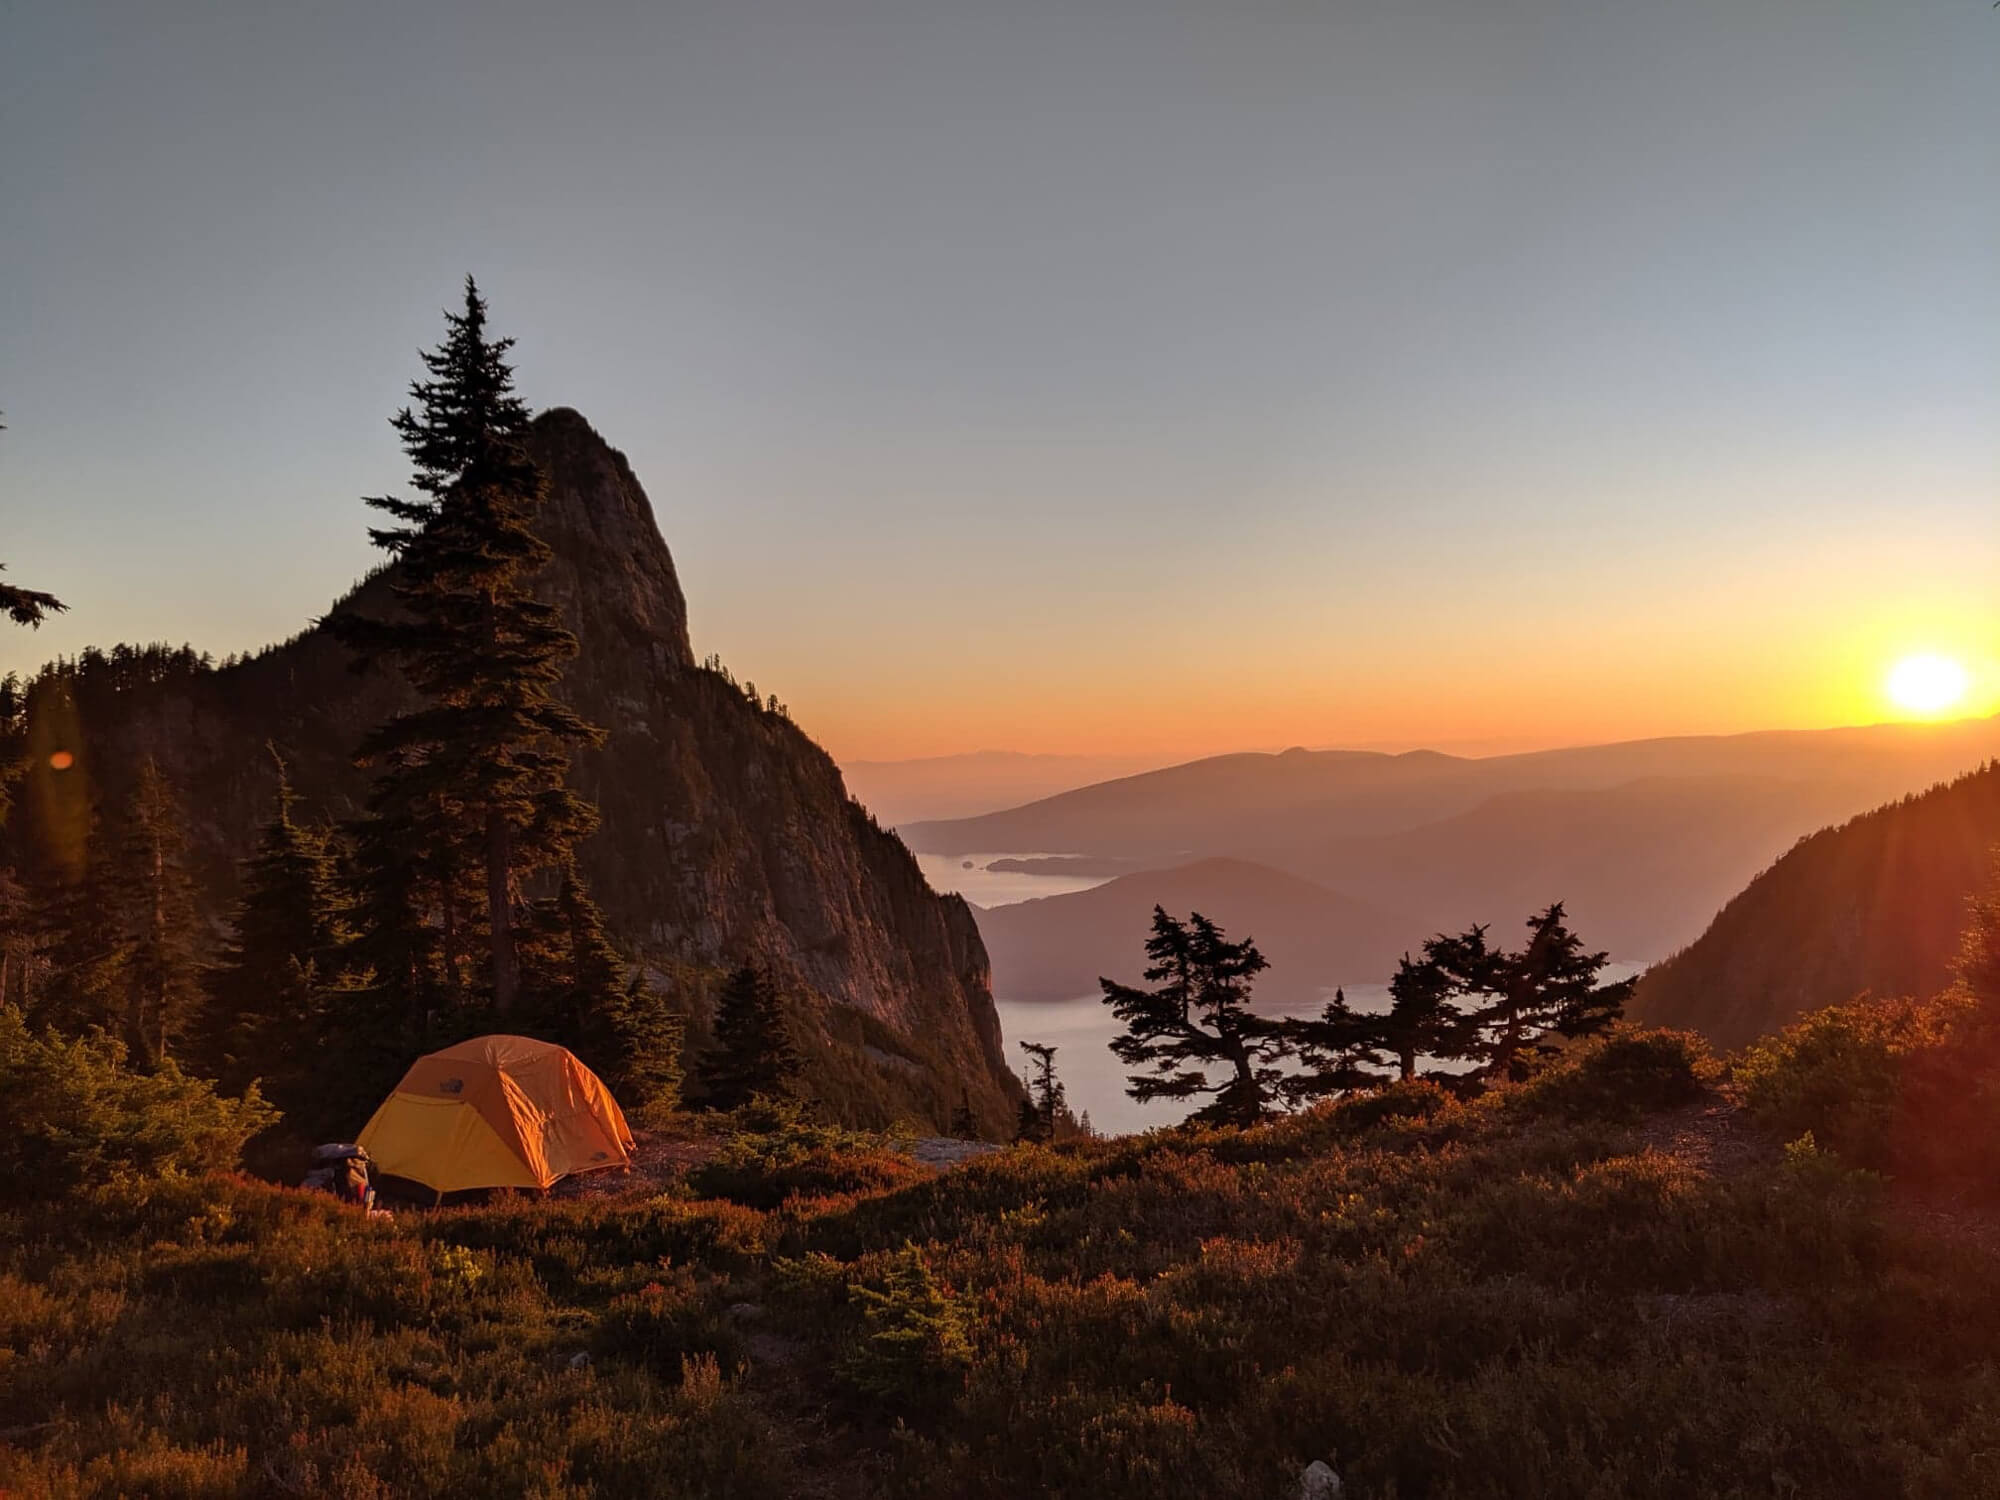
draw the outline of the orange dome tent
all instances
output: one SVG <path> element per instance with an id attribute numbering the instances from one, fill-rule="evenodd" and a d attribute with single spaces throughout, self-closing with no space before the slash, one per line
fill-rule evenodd
<path id="1" fill-rule="evenodd" d="M 493 1035 L 475 1038 L 418 1059 L 358 1137 L 381 1174 L 404 1178 L 441 1193 L 480 1188 L 515 1187 L 546 1188 L 571 1173 L 629 1165 L 633 1138 L 620 1108 L 602 1082 L 564 1047 L 524 1037 Z"/>

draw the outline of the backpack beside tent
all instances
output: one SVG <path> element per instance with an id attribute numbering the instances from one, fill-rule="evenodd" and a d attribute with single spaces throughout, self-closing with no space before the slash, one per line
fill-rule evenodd
<path id="1" fill-rule="evenodd" d="M 359 1141 L 380 1174 L 404 1179 L 442 1193 L 484 1188 L 545 1188 L 573 1173 L 629 1166 L 633 1137 L 619 1106 L 599 1078 L 562 1046 L 518 1036 L 490 1034 L 419 1058 L 362 1130 Z"/>
<path id="2" fill-rule="evenodd" d="M 375 1193 L 370 1177 L 371 1162 L 365 1149 L 357 1143 L 328 1143 L 315 1148 L 311 1154 L 311 1167 L 302 1181 L 302 1187 L 331 1194 L 344 1202 L 373 1210 Z"/>

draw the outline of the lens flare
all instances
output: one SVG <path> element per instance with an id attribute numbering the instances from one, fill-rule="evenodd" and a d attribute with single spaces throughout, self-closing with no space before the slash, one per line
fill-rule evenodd
<path id="1" fill-rule="evenodd" d="M 71 768 L 74 763 L 74 756 L 70 751 L 60 750 L 50 754 L 48 763 L 53 770 L 60 771 L 65 771 Z"/>
<path id="2" fill-rule="evenodd" d="M 1916 715 L 1936 715 L 1957 706 L 1965 699 L 1970 683 L 1969 674 L 1963 665 L 1950 658 L 1934 654 L 1918 654 L 1900 660 L 1890 671 L 1885 686 L 1889 700 L 1905 712 Z"/>

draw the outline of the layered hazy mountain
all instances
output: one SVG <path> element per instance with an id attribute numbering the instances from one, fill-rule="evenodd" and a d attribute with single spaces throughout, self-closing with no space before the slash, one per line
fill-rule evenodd
<path id="1" fill-rule="evenodd" d="M 967 850 L 1041 851 L 1108 856 L 1143 856 L 1283 850 L 1305 835 L 1362 835 L 1400 831 L 1463 813 L 1506 791 L 1597 790 L 1652 779 L 1751 776 L 1837 787 L 1876 801 L 1958 774 L 2000 751 L 2000 717 L 1947 724 L 1887 724 L 1852 728 L 1655 739 L 1474 759 L 1421 750 L 1402 753 L 1292 750 L 1219 756 L 1085 786 L 983 816 L 899 824 L 912 849 L 945 853 Z"/>
<path id="2" fill-rule="evenodd" d="M 1939 725 L 1895 724 L 1825 730 L 1663 739 L 1481 758 L 1343 751 L 1227 755 L 1097 783 L 982 816 L 907 824 L 901 830 L 912 848 L 932 854 L 1032 855 L 1025 868 L 1120 873 L 1115 885 L 1136 897 L 1150 887 L 1164 905 L 1177 888 L 1155 871 L 1215 860 L 1203 897 L 1236 913 L 1244 930 L 1282 929 L 1291 911 L 1261 902 L 1279 873 L 1370 910 L 1373 922 L 1297 960 L 1325 965 L 1310 984 L 1386 980 L 1384 957 L 1414 946 L 1429 932 L 1480 921 L 1511 931 L 1533 908 L 1562 899 L 1588 941 L 1625 961 L 1652 962 L 1691 942 L 1725 903 L 1800 838 L 1890 800 L 1936 785 L 2000 753 L 2000 718 Z M 1008 999 L 1042 993 L 1046 975 L 1116 971 L 1142 937 L 1123 916 L 1072 895 L 979 914 L 996 956 L 996 992 Z M 1108 919 L 1093 932 L 1086 914 L 1096 910 Z"/>
<path id="3" fill-rule="evenodd" d="M 1045 798 L 1067 790 L 1164 766 L 1173 756 L 1060 755 L 981 750 L 965 754 L 887 761 L 849 760 L 841 764 L 850 793 L 882 822 L 894 826 L 916 821 L 961 818 Z"/>
<path id="4" fill-rule="evenodd" d="M 1143 945 L 1156 904 L 1180 915 L 1196 909 L 1235 933 L 1253 934 L 1272 967 L 1258 985 L 1259 1001 L 1289 1009 L 1317 1002 L 1326 977 L 1352 967 L 1355 973 L 1387 976 L 1413 923 L 1408 917 L 1267 867 L 1225 858 L 1209 858 L 1175 868 L 1121 876 L 1093 889 L 975 911 L 993 966 L 995 991 L 1013 1000 L 1058 1001 L 1096 994 L 1099 976 L 1137 984 L 1145 964 Z"/>

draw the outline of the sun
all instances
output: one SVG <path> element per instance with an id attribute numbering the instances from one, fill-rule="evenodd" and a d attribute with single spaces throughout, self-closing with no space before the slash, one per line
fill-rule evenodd
<path id="1" fill-rule="evenodd" d="M 1924 652 L 1900 659 L 1889 672 L 1885 685 L 1887 696 L 1896 706 L 1913 715 L 1938 715 L 1962 703 L 1970 685 L 1970 675 L 1960 662 L 1944 656 Z"/>

